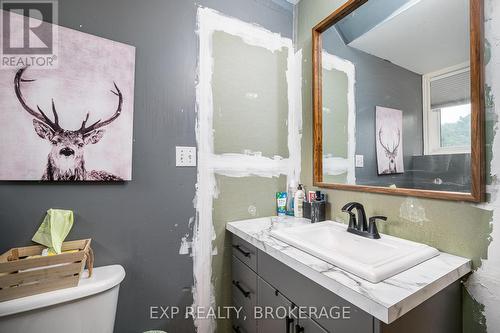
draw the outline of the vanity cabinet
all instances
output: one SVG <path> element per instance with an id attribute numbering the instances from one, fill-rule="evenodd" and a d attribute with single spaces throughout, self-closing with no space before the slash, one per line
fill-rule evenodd
<path id="1" fill-rule="evenodd" d="M 460 282 L 456 282 L 441 291 L 391 324 L 386 324 L 282 263 L 233 234 L 232 239 L 233 250 L 232 263 L 232 294 L 233 306 L 243 309 L 240 318 L 233 318 L 233 331 L 237 333 L 396 333 L 419 333 L 423 332 L 456 333 L 462 331 L 461 320 L 461 291 Z M 313 318 L 307 317 L 313 307 L 317 313 Z M 328 316 L 320 314 L 321 308 L 328 312 Z M 299 307 L 304 311 L 300 317 L 298 311 Z"/>
<path id="2" fill-rule="evenodd" d="M 292 332 L 294 321 L 289 314 L 289 310 L 294 306 L 291 301 L 284 297 L 281 293 L 266 282 L 262 278 L 258 277 L 258 306 L 264 309 L 273 309 L 277 310 L 272 312 L 275 318 L 258 319 L 258 333 L 270 332 L 283 333 L 288 332 Z"/>

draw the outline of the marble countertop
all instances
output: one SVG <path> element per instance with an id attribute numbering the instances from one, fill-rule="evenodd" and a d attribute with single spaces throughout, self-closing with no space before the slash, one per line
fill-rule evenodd
<path id="1" fill-rule="evenodd" d="M 443 253 L 418 265 L 381 282 L 374 284 L 278 240 L 270 236 L 270 231 L 276 228 L 287 228 L 311 223 L 306 219 L 290 217 L 280 218 L 280 222 L 273 222 L 271 217 L 231 222 L 227 224 L 226 229 L 281 262 L 385 323 L 389 324 L 462 277 L 471 271 L 471 261 L 465 258 Z"/>

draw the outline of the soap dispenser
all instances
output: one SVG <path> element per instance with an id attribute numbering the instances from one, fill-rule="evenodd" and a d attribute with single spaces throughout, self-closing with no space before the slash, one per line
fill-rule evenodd
<path id="1" fill-rule="evenodd" d="M 291 179 L 289 186 L 287 196 L 287 198 L 286 215 L 293 216 L 295 215 L 294 208 L 295 194 L 297 190 L 297 186 L 296 181 L 292 180 Z"/>
<path id="2" fill-rule="evenodd" d="M 294 196 L 294 216 L 297 217 L 302 218 L 303 216 L 303 206 L 305 195 L 302 184 L 299 184 L 298 188 Z"/>

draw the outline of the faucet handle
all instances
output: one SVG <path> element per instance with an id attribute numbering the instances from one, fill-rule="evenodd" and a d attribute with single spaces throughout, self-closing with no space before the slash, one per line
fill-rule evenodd
<path id="1" fill-rule="evenodd" d="M 351 202 L 343 206 L 341 210 L 346 213 L 349 214 L 349 218 L 348 229 L 356 229 L 357 227 L 357 223 L 356 216 L 352 211 L 352 210 L 355 206 L 355 203 Z"/>
<path id="2" fill-rule="evenodd" d="M 383 216 L 374 216 L 369 218 L 369 224 L 368 233 L 370 237 L 371 238 L 376 239 L 380 239 L 380 235 L 377 228 L 376 221 L 378 220 L 387 221 L 387 217 Z"/>

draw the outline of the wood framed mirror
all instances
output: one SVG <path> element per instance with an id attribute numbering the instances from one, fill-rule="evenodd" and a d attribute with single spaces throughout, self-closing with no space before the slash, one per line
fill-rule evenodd
<path id="1" fill-rule="evenodd" d="M 461 201 L 482 202 L 485 198 L 484 63 L 483 0 L 401 0 L 391 1 L 369 0 L 350 0 L 315 26 L 312 31 L 313 49 L 313 130 L 314 186 L 326 188 Z"/>

